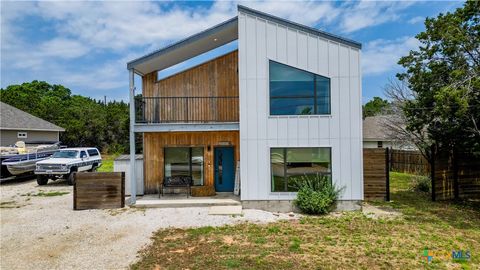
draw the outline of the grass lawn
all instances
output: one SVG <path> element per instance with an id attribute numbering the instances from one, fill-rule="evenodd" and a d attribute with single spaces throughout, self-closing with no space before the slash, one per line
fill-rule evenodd
<path id="1" fill-rule="evenodd" d="M 96 170 L 99 172 L 113 172 L 113 165 L 114 159 L 119 155 L 102 155 L 102 166 Z"/>
<path id="2" fill-rule="evenodd" d="M 379 202 L 375 205 L 394 207 L 402 212 L 404 216 L 394 219 L 371 219 L 358 212 L 345 213 L 339 216 L 305 217 L 299 220 L 273 223 L 265 225 L 244 224 L 214 228 L 206 227 L 195 229 L 170 229 L 157 231 L 153 237 L 153 244 L 143 250 L 139 261 L 130 267 L 134 269 L 303 269 L 431 269 L 480 269 L 480 206 L 471 204 L 457 204 L 441 202 L 431 202 L 428 194 L 416 193 L 410 190 L 411 175 L 396 173 L 391 173 L 391 203 Z M 451 250 L 469 250 L 472 258 L 466 262 L 454 262 L 449 258 L 442 258 L 441 254 L 451 254 Z M 427 264 L 422 256 L 425 248 L 440 254 Z"/>

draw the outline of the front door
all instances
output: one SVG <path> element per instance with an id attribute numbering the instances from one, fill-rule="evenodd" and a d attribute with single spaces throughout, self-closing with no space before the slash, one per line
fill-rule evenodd
<path id="1" fill-rule="evenodd" d="M 235 171 L 234 160 L 234 147 L 215 147 L 214 154 L 214 158 L 215 162 L 214 166 L 215 186 L 215 190 L 218 192 L 233 192 L 234 188 Z"/>

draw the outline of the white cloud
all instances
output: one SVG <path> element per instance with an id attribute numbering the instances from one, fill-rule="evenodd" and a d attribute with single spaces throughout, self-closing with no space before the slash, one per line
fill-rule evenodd
<path id="1" fill-rule="evenodd" d="M 410 24 L 415 24 L 420 23 L 425 21 L 425 17 L 419 16 L 415 16 L 417 17 L 414 17 L 408 20 L 407 22 Z"/>
<path id="2" fill-rule="evenodd" d="M 309 25 L 314 25 L 321 22 L 323 24 L 331 22 L 339 15 L 340 11 L 339 9 L 335 7 L 333 2 L 297 1 L 261 1 L 257 2 L 240 2 L 238 3 L 254 9 L 286 19 L 302 24 Z"/>
<path id="3" fill-rule="evenodd" d="M 44 1 L 42 2 L 2 2 L 1 18 L 2 74 L 7 70 L 8 82 L 20 82 L 33 79 L 39 79 L 64 84 L 69 87 L 104 90 L 128 87 L 128 77 L 126 71 L 126 62 L 153 50 L 222 22 L 236 15 L 237 1 L 217 1 L 210 6 L 191 8 L 180 6 L 174 2 L 147 2 L 133 1 L 129 2 L 67 1 Z M 308 1 L 267 1 L 254 2 L 237 2 L 243 5 L 303 24 L 327 26 L 342 33 L 349 33 L 398 19 L 398 13 L 410 5 L 410 2 L 350 2 L 344 3 Z M 398 59 L 397 47 L 408 46 L 408 41 L 378 41 L 367 44 L 364 54 L 364 62 L 373 61 L 379 58 L 378 53 L 383 56 L 383 60 L 374 66 L 365 65 L 366 74 L 379 73 L 391 67 Z M 42 40 L 32 43 L 30 38 L 22 33 L 24 26 L 33 27 L 26 20 L 34 18 L 48 25 L 48 33 L 38 33 Z"/>
<path id="4" fill-rule="evenodd" d="M 401 11 L 415 3 L 408 1 L 385 1 L 381 2 L 375 1 L 361 1 L 352 3 L 348 2 L 341 7 L 341 17 L 339 21 L 339 28 L 343 33 L 349 33 L 370 27 L 397 20 Z"/>
<path id="5" fill-rule="evenodd" d="M 380 39 L 369 42 L 364 47 L 362 54 L 362 69 L 364 75 L 375 75 L 383 73 L 396 68 L 397 67 L 397 63 L 402 56 L 406 56 L 410 50 L 416 49 L 421 44 L 415 37 L 403 37 L 393 40 L 386 40 Z"/>

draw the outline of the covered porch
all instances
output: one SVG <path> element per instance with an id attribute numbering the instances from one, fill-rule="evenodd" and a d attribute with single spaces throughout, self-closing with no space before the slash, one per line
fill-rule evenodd
<path id="1" fill-rule="evenodd" d="M 237 204 L 237 200 L 227 201 L 218 197 L 217 192 L 229 192 L 233 197 L 233 184 L 239 160 L 239 113 L 238 50 L 234 50 L 159 80 L 159 73 L 173 66 L 220 47 L 238 39 L 238 18 L 235 17 L 218 25 L 154 52 L 129 62 L 126 66 L 130 72 L 130 152 L 133 158 L 135 151 L 135 134 L 143 134 L 144 175 L 143 179 L 145 196 L 136 201 L 135 181 L 132 181 L 130 204 L 159 206 L 166 205 L 214 204 L 218 203 Z M 159 196 L 164 188 L 163 183 L 171 177 L 185 177 L 192 181 L 191 193 L 192 197 L 185 201 L 177 197 Z M 140 96 L 135 87 L 135 75 L 141 77 L 142 87 Z M 133 161 L 130 165 L 130 173 L 135 172 Z"/>
<path id="2" fill-rule="evenodd" d="M 215 196 L 217 192 L 228 192 L 233 194 L 238 161 L 239 161 L 239 131 L 210 131 L 208 132 L 150 132 L 144 133 L 144 182 L 145 194 L 154 194 L 158 198 L 160 193 L 167 194 L 172 193 L 172 188 L 164 187 L 163 182 L 167 179 L 173 177 L 188 177 L 192 180 L 191 193 L 193 197 Z M 177 193 L 186 194 L 183 192 L 176 192 L 173 189 L 173 193 Z"/>

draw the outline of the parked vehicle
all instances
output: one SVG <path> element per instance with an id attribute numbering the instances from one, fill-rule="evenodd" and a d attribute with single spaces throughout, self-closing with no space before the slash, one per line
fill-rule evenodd
<path id="1" fill-rule="evenodd" d="M 8 147 L 0 147 L 1 154 L 0 157 L 2 169 L 2 177 L 15 176 L 23 174 L 34 173 L 36 162 L 46 159 L 60 149 L 60 142 L 30 142 L 26 143 L 22 141 L 18 141 L 14 146 Z"/>
<path id="2" fill-rule="evenodd" d="M 97 148 L 66 148 L 54 153 L 51 158 L 41 161 L 36 163 L 36 168 L 35 173 L 37 176 L 37 183 L 40 185 L 46 185 L 49 179 L 55 180 L 64 177 L 69 185 L 74 185 L 74 173 L 84 171 L 96 171 L 96 169 L 102 165 L 102 161 L 100 153 Z"/>

